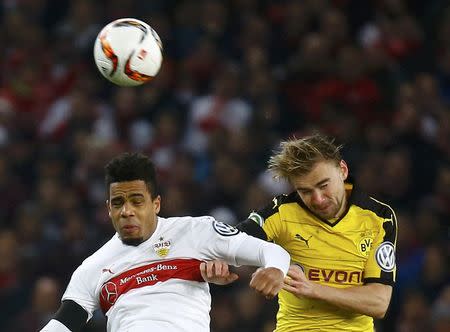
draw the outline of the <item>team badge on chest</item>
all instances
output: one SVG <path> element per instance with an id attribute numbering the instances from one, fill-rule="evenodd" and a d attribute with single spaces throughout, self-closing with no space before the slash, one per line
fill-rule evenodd
<path id="1" fill-rule="evenodd" d="M 162 237 L 160 237 L 157 242 L 153 245 L 153 248 L 158 256 L 162 258 L 166 257 L 168 255 L 171 245 L 171 241 L 169 240 L 164 240 L 164 238 Z"/>
<path id="2" fill-rule="evenodd" d="M 370 237 L 364 237 L 359 241 L 358 248 L 360 253 L 365 256 L 369 256 L 370 250 L 372 246 L 373 239 Z"/>

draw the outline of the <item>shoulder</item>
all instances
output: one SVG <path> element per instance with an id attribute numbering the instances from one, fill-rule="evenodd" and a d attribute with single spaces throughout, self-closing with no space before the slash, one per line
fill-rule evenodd
<path id="1" fill-rule="evenodd" d="M 395 217 L 395 213 L 392 207 L 388 204 L 373 197 L 368 195 L 361 191 L 355 190 L 351 197 L 351 203 L 359 207 L 364 210 L 368 210 L 372 212 L 379 217 L 385 219 L 389 219 Z"/>
<path id="2" fill-rule="evenodd" d="M 162 229 L 170 230 L 173 234 L 173 232 L 185 234 L 188 232 L 197 232 L 203 229 L 212 228 L 213 223 L 217 221 L 211 216 L 199 216 L 195 217 L 191 216 L 184 216 L 180 217 L 158 218 L 161 223 Z"/>
<path id="3" fill-rule="evenodd" d="M 186 229 L 194 227 L 205 227 L 205 224 L 211 224 L 215 219 L 211 216 L 200 216 L 196 217 L 190 216 L 183 216 L 181 217 L 177 217 L 161 218 L 157 219 L 162 223 L 162 228 L 179 229 Z"/>
<path id="4" fill-rule="evenodd" d="M 280 212 L 280 208 L 281 210 L 285 205 L 292 204 L 299 204 L 300 202 L 297 192 L 294 191 L 289 194 L 284 194 L 276 196 L 265 206 L 261 209 L 255 212 L 258 215 L 265 219 L 266 219 L 275 214 Z"/>
<path id="5" fill-rule="evenodd" d="M 206 216 L 190 217 L 182 217 L 168 218 L 166 221 L 173 224 L 169 227 L 175 227 L 182 231 L 185 236 L 188 232 L 192 232 L 197 237 L 205 236 L 208 237 L 214 234 L 217 234 L 223 236 L 229 236 L 238 234 L 239 230 L 235 227 L 231 225 L 221 221 L 216 220 L 213 216 L 204 215 Z"/>
<path id="6" fill-rule="evenodd" d="M 364 211 L 372 213 L 375 217 L 376 223 L 373 225 L 376 227 L 382 229 L 385 234 L 388 235 L 391 241 L 395 241 L 396 236 L 397 232 L 397 218 L 394 209 L 388 204 L 364 193 L 360 192 L 356 192 L 354 195 L 352 192 L 351 204 L 357 206 Z"/>
<path id="7" fill-rule="evenodd" d="M 100 265 L 103 265 L 108 262 L 115 259 L 117 256 L 118 252 L 124 249 L 124 246 L 120 240 L 117 234 L 114 234 L 110 240 L 109 240 L 101 247 L 91 255 L 86 258 L 82 263 L 80 267 L 87 269 L 91 268 L 95 268 Z"/>

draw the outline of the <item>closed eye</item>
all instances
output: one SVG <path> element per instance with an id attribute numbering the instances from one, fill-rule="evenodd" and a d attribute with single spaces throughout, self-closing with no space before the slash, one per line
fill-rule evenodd
<path id="1" fill-rule="evenodd" d="M 137 199 L 139 200 L 134 200 L 132 201 L 133 205 L 138 206 L 142 205 L 144 202 L 144 200 L 142 199 Z"/>
<path id="2" fill-rule="evenodd" d="M 307 189 L 309 190 L 303 189 L 298 189 L 297 192 L 301 195 L 306 195 L 311 193 L 311 190 Z"/>
<path id="3" fill-rule="evenodd" d="M 123 200 L 121 199 L 113 199 L 111 202 L 111 204 L 114 208 L 118 208 L 122 206 L 123 204 Z"/>

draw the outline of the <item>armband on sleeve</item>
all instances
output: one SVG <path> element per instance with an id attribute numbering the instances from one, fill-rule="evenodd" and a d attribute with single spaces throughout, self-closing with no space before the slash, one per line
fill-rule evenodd
<path id="1" fill-rule="evenodd" d="M 246 219 L 246 220 L 240 223 L 235 227 L 241 231 L 247 233 L 247 234 L 258 238 L 263 240 L 267 240 L 267 236 L 263 229 L 254 221 L 251 219 Z"/>
<path id="2" fill-rule="evenodd" d="M 51 320 L 50 320 L 48 324 L 41 329 L 40 332 L 72 332 L 63 324 L 60 321 L 53 319 Z"/>
<path id="3" fill-rule="evenodd" d="M 86 323 L 88 315 L 86 311 L 78 304 L 71 300 L 64 300 L 61 305 L 54 317 L 40 332 L 79 332 Z"/>

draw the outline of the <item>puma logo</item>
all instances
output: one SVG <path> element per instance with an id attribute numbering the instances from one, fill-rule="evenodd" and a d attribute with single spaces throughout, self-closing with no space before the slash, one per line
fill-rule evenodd
<path id="1" fill-rule="evenodd" d="M 102 273 L 109 272 L 111 274 L 115 274 L 109 269 L 104 268 L 103 270 L 102 268 Z"/>
<path id="2" fill-rule="evenodd" d="M 299 234 L 297 233 L 295 236 L 295 238 L 304 242 L 305 242 L 306 245 L 309 249 L 309 241 L 312 237 L 312 235 L 307 239 L 306 239 Z"/>

